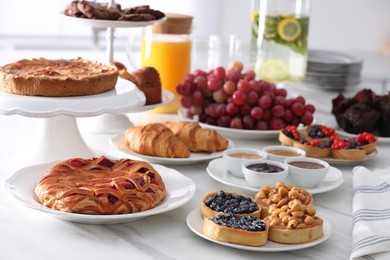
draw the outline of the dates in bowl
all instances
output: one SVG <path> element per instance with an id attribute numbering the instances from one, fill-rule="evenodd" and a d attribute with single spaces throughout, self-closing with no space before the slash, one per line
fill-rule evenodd
<path id="1" fill-rule="evenodd" d="M 279 130 L 283 128 L 287 125 L 310 125 L 313 121 L 313 115 L 316 107 L 312 104 L 308 104 L 303 96 L 289 97 L 286 88 L 279 88 L 273 83 L 262 80 L 255 79 L 255 73 L 252 69 L 243 71 L 243 64 L 239 62 L 233 62 L 230 68 L 226 69 L 222 67 L 218 67 L 207 72 L 198 69 L 186 75 L 184 81 L 178 84 L 177 91 L 180 96 L 180 100 L 182 108 L 188 118 L 196 119 L 202 123 L 223 127 L 238 129 L 259 130 Z"/>

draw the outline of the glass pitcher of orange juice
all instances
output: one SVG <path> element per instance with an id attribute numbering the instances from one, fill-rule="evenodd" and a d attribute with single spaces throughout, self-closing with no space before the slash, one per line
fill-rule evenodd
<path id="1" fill-rule="evenodd" d="M 171 14 L 167 13 L 165 22 L 160 23 L 156 23 L 151 26 L 145 27 L 141 41 L 141 67 L 154 67 L 159 73 L 163 89 L 169 90 L 174 93 L 176 98 L 172 103 L 157 108 L 153 111 L 164 113 L 176 113 L 180 106 L 180 101 L 176 91 L 176 87 L 179 83 L 184 81 L 186 74 L 190 73 L 191 65 L 191 52 L 192 44 L 190 34 L 192 22 L 192 16 L 177 14 Z"/>

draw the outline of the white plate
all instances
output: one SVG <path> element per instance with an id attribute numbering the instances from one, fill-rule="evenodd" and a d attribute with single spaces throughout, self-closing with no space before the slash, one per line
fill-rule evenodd
<path id="1" fill-rule="evenodd" d="M 158 22 L 162 22 L 166 20 L 166 16 L 158 20 L 146 21 L 126 21 L 108 20 L 92 19 L 86 18 L 82 18 L 70 16 L 65 15 L 62 11 L 59 16 L 65 19 L 70 19 L 77 22 L 83 23 L 90 26 L 97 27 L 108 28 L 106 27 L 121 28 L 126 28 L 143 27 L 151 25 Z"/>
<path id="2" fill-rule="evenodd" d="M 355 160 L 349 160 L 334 158 L 320 158 L 323 160 L 331 164 L 336 165 L 356 165 L 364 162 L 370 160 L 374 159 L 377 155 L 378 153 L 376 149 L 374 151 L 366 155 L 363 159 Z"/>
<path id="3" fill-rule="evenodd" d="M 199 122 L 196 120 L 189 118 L 185 116 L 185 113 L 181 108 L 178 112 L 179 116 L 187 120 L 194 121 L 198 122 L 203 128 L 206 128 L 211 129 L 216 131 L 220 134 L 228 138 L 234 139 L 247 140 L 256 140 L 277 139 L 279 135 L 280 130 L 255 130 L 237 129 L 217 126 Z M 298 130 L 304 129 L 302 125 L 300 125 L 299 127 L 298 125 Z"/>
<path id="4" fill-rule="evenodd" d="M 332 232 L 332 228 L 329 222 L 323 219 L 323 236 L 316 240 L 310 242 L 299 244 L 283 244 L 269 241 L 263 246 L 258 247 L 250 246 L 245 246 L 231 243 L 223 242 L 210 238 L 203 234 L 203 219 L 200 212 L 200 208 L 196 208 L 189 213 L 186 220 L 188 227 L 196 234 L 205 239 L 221 245 L 238 249 L 250 251 L 265 252 L 277 252 L 288 251 L 306 248 L 314 246 L 319 244 L 327 240 L 331 236 Z"/>
<path id="5" fill-rule="evenodd" d="M 350 138 L 356 137 L 358 135 L 349 133 L 346 132 L 338 126 L 336 119 L 333 117 L 326 120 L 325 119 L 324 125 L 334 128 L 337 132 L 339 134 L 342 136 Z M 378 141 L 378 143 L 390 143 L 390 137 L 382 137 L 376 136 Z"/>
<path id="6" fill-rule="evenodd" d="M 246 179 L 233 176 L 228 170 L 224 162 L 222 157 L 211 161 L 206 169 L 209 175 L 214 179 L 219 182 L 233 187 L 240 188 L 249 192 L 253 192 L 257 193 L 260 189 L 248 186 Z M 305 188 L 313 194 L 323 193 L 338 188 L 344 181 L 344 179 L 341 171 L 334 167 L 330 166 L 329 172 L 325 178 L 324 182 L 318 187 L 314 188 Z M 287 184 L 291 184 L 291 180 L 287 178 L 284 182 Z"/>
<path id="7" fill-rule="evenodd" d="M 211 153 L 191 153 L 189 158 L 167 158 L 150 156 L 144 155 L 134 152 L 128 148 L 125 138 L 124 133 L 121 133 L 114 136 L 110 139 L 110 144 L 115 148 L 129 155 L 131 155 L 151 163 L 172 164 L 176 165 L 196 163 L 213 159 L 223 156 L 223 151 Z M 229 139 L 229 144 L 227 150 L 234 146 L 233 142 Z"/>
<path id="8" fill-rule="evenodd" d="M 96 224 L 112 224 L 129 222 L 138 220 L 146 217 L 166 212 L 179 207 L 191 200 L 195 193 L 196 188 L 194 182 L 189 178 L 181 174 L 177 171 L 160 165 L 152 165 L 161 175 L 166 186 L 166 197 L 159 205 L 152 209 L 132 214 L 112 215 L 88 215 L 64 212 L 48 208 L 39 203 L 34 194 L 35 185 L 47 170 L 56 164 L 57 162 L 43 164 L 27 167 L 15 172 L 5 183 L 5 189 L 17 202 L 26 207 L 46 213 L 63 220 L 81 223 Z"/>
<path id="9" fill-rule="evenodd" d="M 87 117 L 100 115 L 104 113 L 115 113 L 130 112 L 132 108 L 136 109 L 145 105 L 145 95 L 130 81 L 119 78 L 114 89 L 104 93 L 91 95 L 70 97 L 49 97 L 29 96 L 12 94 L 4 91 L 0 91 L 0 114 L 10 115 L 15 114 L 31 117 L 51 117 L 59 115 L 66 115 L 80 117 L 87 116 Z"/>

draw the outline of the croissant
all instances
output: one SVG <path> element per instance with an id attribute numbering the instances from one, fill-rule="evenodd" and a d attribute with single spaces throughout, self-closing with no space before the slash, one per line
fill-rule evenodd
<path id="1" fill-rule="evenodd" d="M 174 135 L 172 131 L 161 123 L 154 123 L 143 126 L 138 126 L 127 129 L 125 136 L 130 149 L 135 152 L 140 154 L 154 156 L 172 158 L 188 158 L 190 155 L 190 150 L 178 137 Z"/>
<path id="2" fill-rule="evenodd" d="M 192 152 L 213 152 L 225 150 L 228 146 L 228 140 L 214 130 L 202 128 L 197 122 L 179 121 L 177 122 L 165 122 L 164 124 L 186 145 L 187 145 Z"/>

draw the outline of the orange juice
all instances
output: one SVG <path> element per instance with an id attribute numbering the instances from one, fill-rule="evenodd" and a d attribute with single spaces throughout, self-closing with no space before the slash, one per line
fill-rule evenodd
<path id="1" fill-rule="evenodd" d="M 160 37 L 155 37 L 156 35 L 155 34 L 151 39 L 143 37 L 141 47 L 141 64 L 143 67 L 148 66 L 154 67 L 159 73 L 162 85 L 163 88 L 174 93 L 176 98 L 173 102 L 167 105 L 156 108 L 154 111 L 165 113 L 176 113 L 180 106 L 180 98 L 176 91 L 176 87 L 179 83 L 184 81 L 186 74 L 190 72 L 191 60 L 191 42 L 188 37 L 183 37 L 172 35 L 160 35 Z"/>

